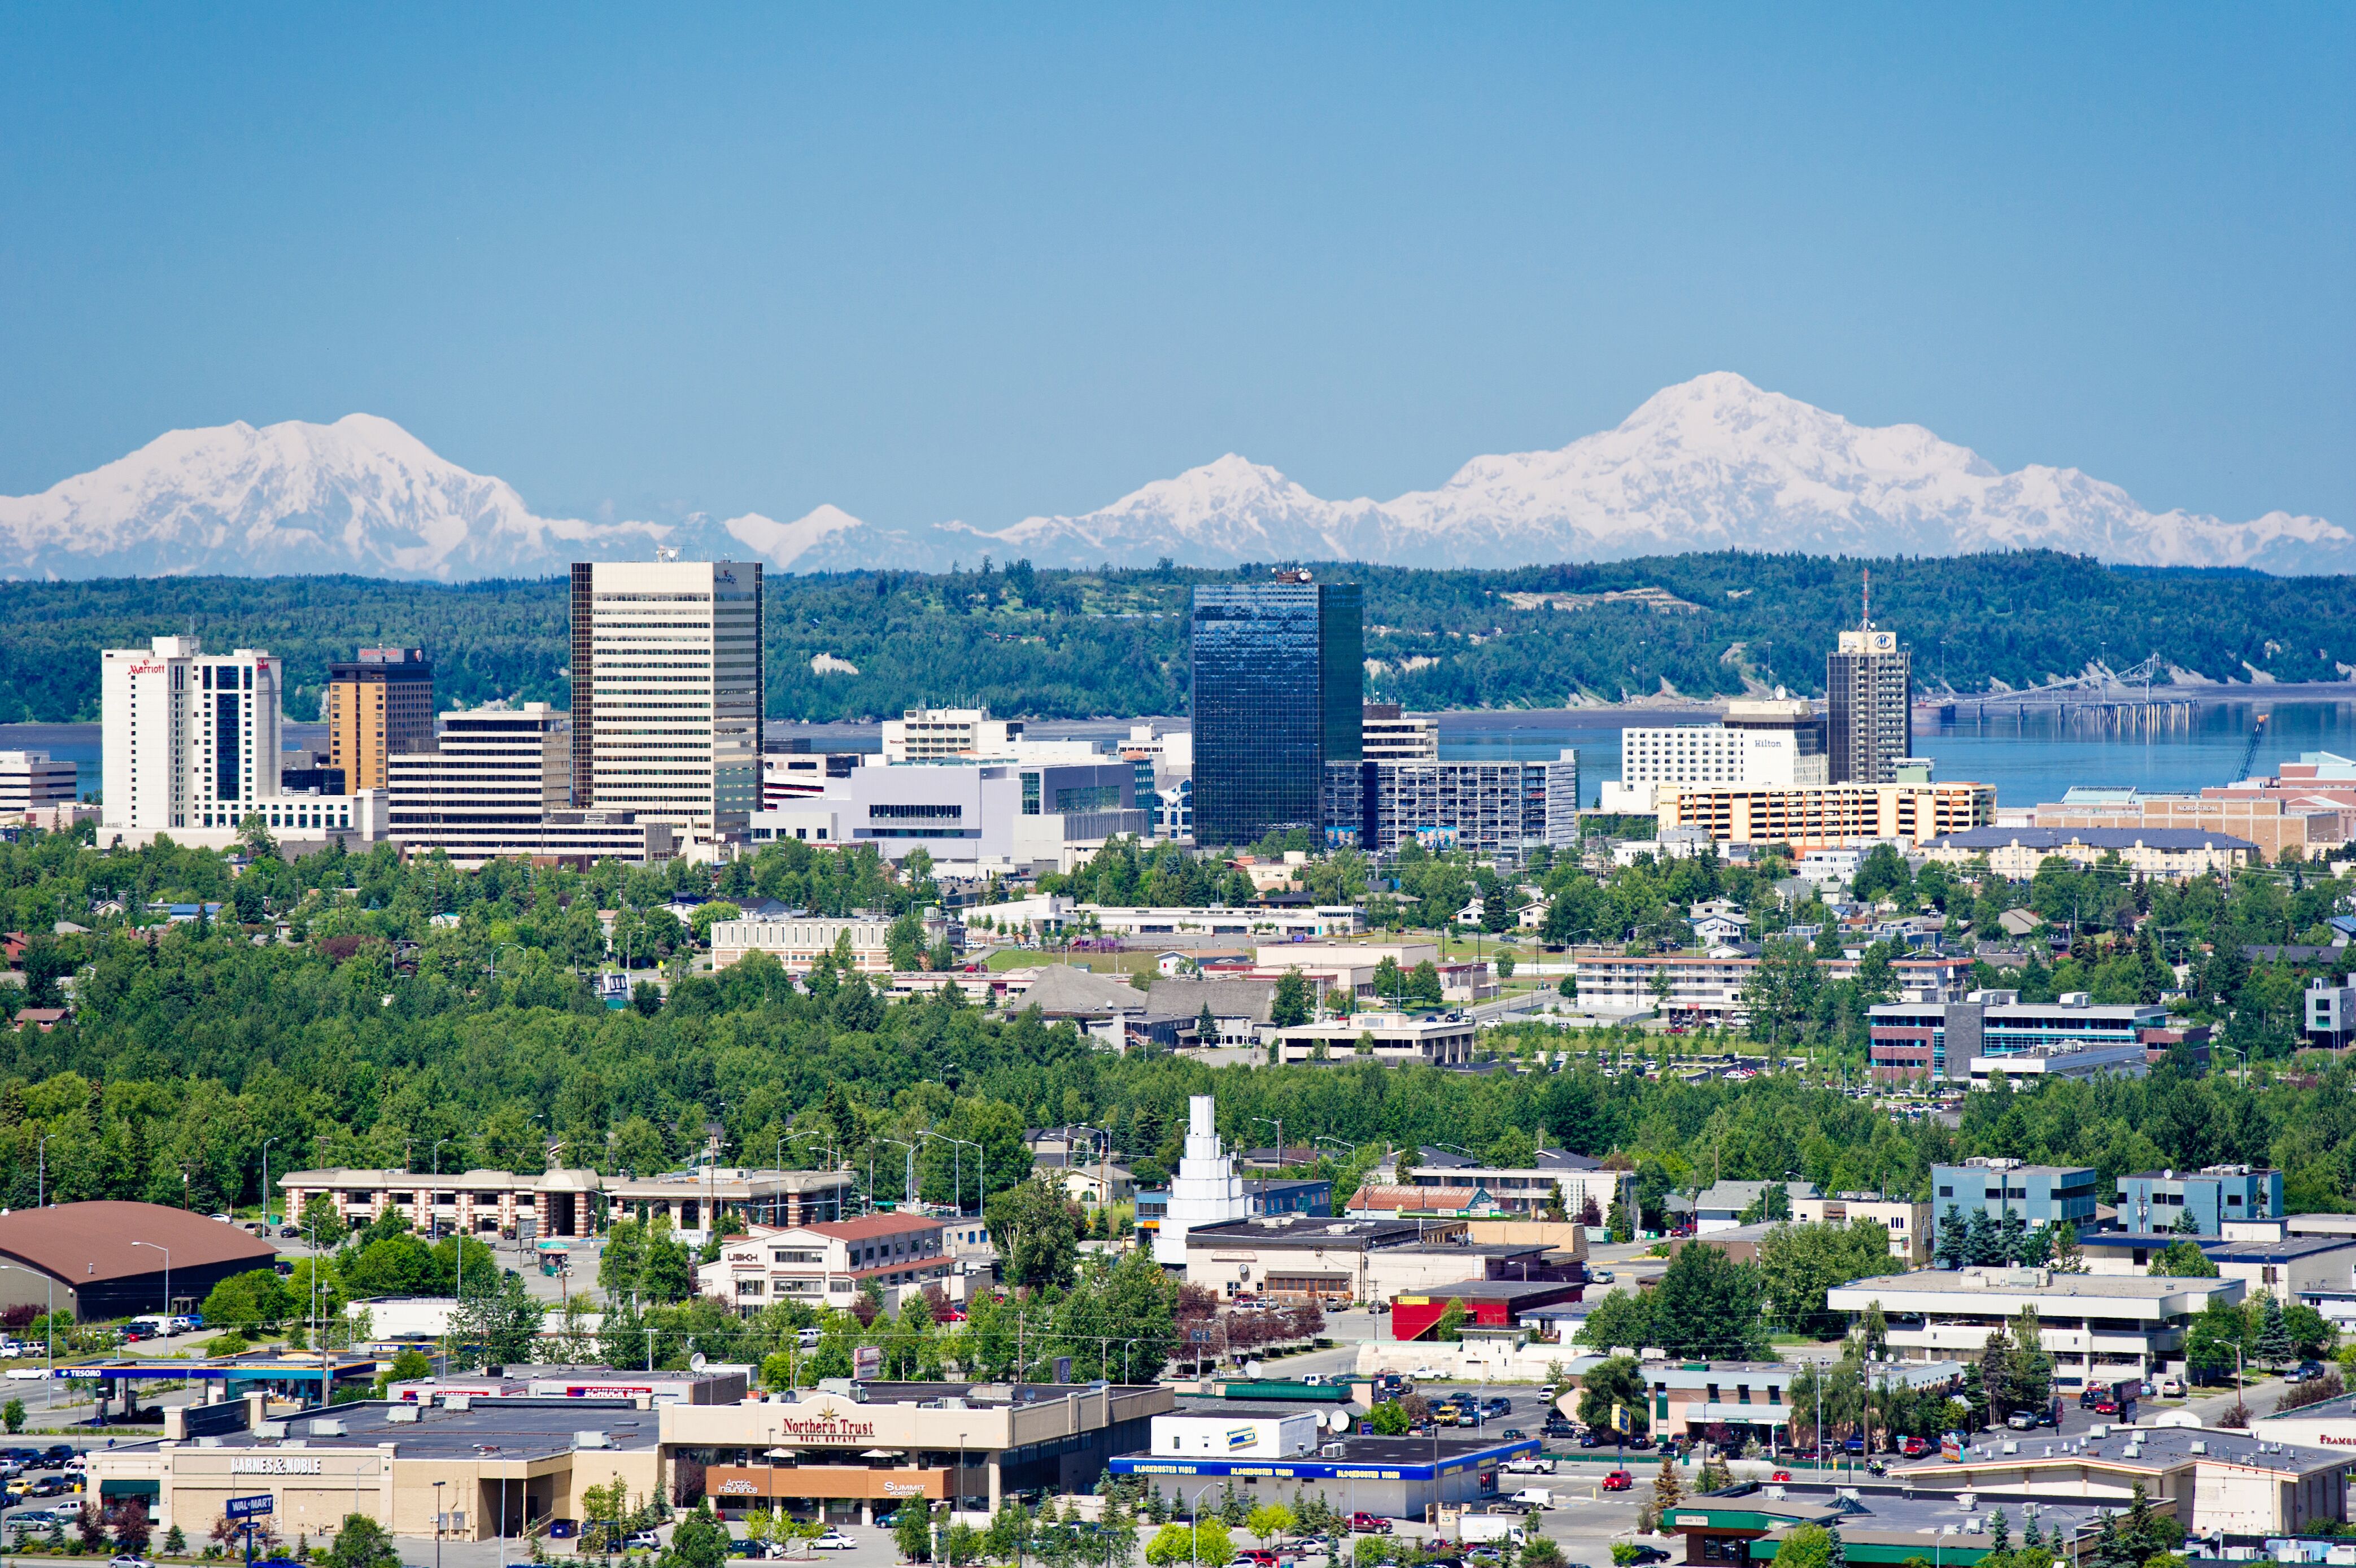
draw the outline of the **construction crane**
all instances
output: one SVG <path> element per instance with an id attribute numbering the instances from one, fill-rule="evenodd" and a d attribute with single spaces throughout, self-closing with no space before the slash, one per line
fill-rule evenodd
<path id="1" fill-rule="evenodd" d="M 2251 776 L 2257 752 L 2265 733 L 2265 728 L 2270 716 L 2266 711 L 2261 711 L 2256 715 L 2253 729 L 2238 771 L 2228 783 L 2237 783 Z"/>

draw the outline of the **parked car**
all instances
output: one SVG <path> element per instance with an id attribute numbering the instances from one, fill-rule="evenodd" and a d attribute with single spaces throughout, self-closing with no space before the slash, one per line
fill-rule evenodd
<path id="1" fill-rule="evenodd" d="M 2182 1397 L 2186 1392 L 2185 1380 L 2174 1375 L 2166 1375 L 2158 1380 L 2157 1387 L 2158 1395 L 2164 1397 Z"/>
<path id="2" fill-rule="evenodd" d="M 1602 1490 L 1616 1491 L 1632 1490 L 1633 1484 L 1633 1474 L 1625 1468 L 1617 1468 L 1604 1476 L 1601 1485 Z"/>
<path id="3" fill-rule="evenodd" d="M 647 1550 L 660 1551 L 661 1543 L 659 1534 L 654 1530 L 640 1530 L 627 1533 L 622 1543 L 625 1550 Z"/>
<path id="4" fill-rule="evenodd" d="M 829 1528 L 825 1532 L 809 1542 L 813 1549 L 830 1551 L 851 1550 L 857 1544 L 851 1538 L 836 1529 Z"/>
<path id="5" fill-rule="evenodd" d="M 1521 1456 L 1511 1460 L 1505 1466 L 1507 1472 L 1516 1474 L 1552 1474 L 1554 1467 L 1553 1461 L 1539 1456 Z"/>
<path id="6" fill-rule="evenodd" d="M 1770 1478 L 1772 1483 L 1786 1483 L 1793 1481 L 1793 1476 L 1791 1471 L 1784 1469 L 1779 1469 L 1772 1472 Z"/>
<path id="7" fill-rule="evenodd" d="M 1614 1551 L 1615 1559 L 1623 1556 L 1633 1564 L 1648 1564 L 1666 1562 L 1670 1556 L 1667 1552 L 1658 1547 L 1642 1543 L 1615 1543 L 1615 1546 L 1626 1546 L 1626 1551 Z"/>
<path id="8" fill-rule="evenodd" d="M 1575 1424 L 1566 1418 L 1558 1415 L 1548 1419 L 1541 1430 L 1542 1436 L 1549 1438 L 1561 1437 L 1575 1437 L 1579 1430 Z"/>
<path id="9" fill-rule="evenodd" d="M 2037 1413 L 2028 1410 L 2019 1410 L 2012 1413 L 2007 1419 L 2007 1427 L 2018 1431 L 2032 1431 L 2038 1424 Z"/>
<path id="10" fill-rule="evenodd" d="M 1415 1368 L 1409 1375 L 1417 1381 L 1441 1379 L 1444 1374 L 1436 1367 L 1424 1365 Z"/>
<path id="11" fill-rule="evenodd" d="M 2119 1413 L 2119 1407 L 2115 1398 L 2104 1392 L 2092 1407 L 2094 1413 L 2106 1416 L 2115 1415 Z"/>
<path id="12" fill-rule="evenodd" d="M 1351 1515 L 1350 1529 L 1355 1532 L 1388 1535 L 1393 1532 L 1393 1523 L 1388 1518 L 1357 1510 Z"/>
<path id="13" fill-rule="evenodd" d="M 1918 1435 L 1909 1435 L 1903 1439 L 1901 1445 L 1901 1451 L 1906 1457 L 1922 1457 L 1931 1451 L 1931 1445 L 1928 1440 Z"/>
<path id="14" fill-rule="evenodd" d="M 2324 1376 L 2326 1369 L 2320 1362 L 2308 1359 L 2299 1363 L 2293 1375 L 2293 1381 L 2303 1381 Z"/>
<path id="15" fill-rule="evenodd" d="M 300 1227 L 291 1223 L 284 1223 L 278 1228 L 277 1236 L 281 1239 L 294 1239 L 301 1235 Z"/>
<path id="16" fill-rule="evenodd" d="M 1590 1427 L 1581 1430 L 1577 1437 L 1578 1446 L 1583 1449 L 1590 1449 L 1608 1445 L 1604 1435 L 1596 1428 Z"/>

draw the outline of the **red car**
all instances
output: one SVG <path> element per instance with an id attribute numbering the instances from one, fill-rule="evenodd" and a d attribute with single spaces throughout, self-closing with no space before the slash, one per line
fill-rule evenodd
<path id="1" fill-rule="evenodd" d="M 1779 1483 L 1789 1482 L 1793 1480 L 1792 1473 L 1788 1470 L 1779 1469 L 1772 1472 L 1770 1481 Z"/>
<path id="2" fill-rule="evenodd" d="M 2107 1395 L 2097 1401 L 2094 1408 L 2094 1413 L 2102 1415 L 2116 1415 L 2119 1408 L 2115 1399 Z"/>
<path id="3" fill-rule="evenodd" d="M 1601 1489 L 1609 1491 L 1624 1491 L 1633 1489 L 1633 1473 L 1625 1469 L 1615 1469 L 1605 1476 L 1601 1483 Z"/>
<path id="4" fill-rule="evenodd" d="M 1925 1439 L 1918 1435 L 1906 1437 L 1901 1445 L 1901 1451 L 1906 1457 L 1922 1457 L 1931 1452 L 1931 1444 Z"/>
<path id="5" fill-rule="evenodd" d="M 1353 1531 L 1389 1535 L 1393 1530 L 1392 1521 L 1387 1518 L 1361 1511 L 1353 1513 L 1349 1525 Z"/>
<path id="6" fill-rule="evenodd" d="M 1238 1553 L 1237 1561 L 1250 1563 L 1257 1568 L 1275 1568 L 1279 1556 L 1274 1551 L 1266 1549 L 1248 1549 Z"/>

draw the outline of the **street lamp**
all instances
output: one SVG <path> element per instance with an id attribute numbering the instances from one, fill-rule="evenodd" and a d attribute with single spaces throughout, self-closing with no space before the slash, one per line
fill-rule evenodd
<path id="1" fill-rule="evenodd" d="M 902 1147 L 906 1153 L 905 1178 L 904 1185 L 904 1202 L 913 1202 L 916 1197 L 916 1175 L 914 1168 L 914 1159 L 917 1146 L 895 1138 L 879 1137 L 875 1141 Z M 872 1189 L 870 1198 L 872 1205 Z"/>
<path id="2" fill-rule="evenodd" d="M 268 1173 L 270 1146 L 278 1139 L 274 1136 L 265 1140 L 262 1149 L 262 1199 L 263 1210 L 263 1221 L 266 1227 L 273 1226 Z"/>
<path id="3" fill-rule="evenodd" d="M 170 1270 L 170 1259 L 169 1249 L 159 1244 L 140 1241 L 133 1241 L 129 1244 L 147 1247 L 164 1253 L 165 1265 L 164 1311 L 166 1320 L 166 1334 L 170 1332 L 170 1320 L 173 1316 L 169 1277 Z"/>
<path id="4" fill-rule="evenodd" d="M 442 1480 L 432 1482 L 435 1495 L 435 1563 L 437 1568 L 441 1566 L 441 1543 L 445 1519 L 441 1490 L 447 1483 Z"/>

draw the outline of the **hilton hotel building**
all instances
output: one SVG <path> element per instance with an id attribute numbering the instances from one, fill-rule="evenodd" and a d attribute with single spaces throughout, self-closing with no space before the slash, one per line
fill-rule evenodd
<path id="1" fill-rule="evenodd" d="M 638 821 L 669 824 L 703 837 L 743 832 L 761 803 L 762 567 L 757 561 L 580 562 L 572 566 L 572 804 L 575 809 L 635 813 Z"/>

